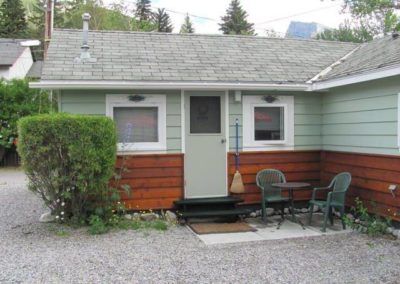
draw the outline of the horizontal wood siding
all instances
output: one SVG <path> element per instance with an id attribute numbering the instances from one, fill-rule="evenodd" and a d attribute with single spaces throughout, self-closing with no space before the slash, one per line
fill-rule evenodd
<path id="1" fill-rule="evenodd" d="M 131 188 L 131 194 L 129 195 L 122 193 L 122 200 L 128 210 L 168 209 L 173 207 L 173 202 L 183 198 L 183 154 L 155 154 L 153 155 L 132 155 L 118 158 L 116 167 L 120 169 L 122 165 L 125 170 L 122 175 L 121 185 L 128 184 Z"/>
<path id="2" fill-rule="evenodd" d="M 330 179 L 336 174 L 340 172 L 347 171 L 352 174 L 352 183 L 347 196 L 347 205 L 354 205 L 354 201 L 355 197 L 359 197 L 370 210 L 371 212 L 375 212 L 381 215 L 388 216 L 396 220 L 400 220 L 400 188 L 395 192 L 396 196 L 394 198 L 388 189 L 390 184 L 400 185 L 400 157 L 396 156 L 379 155 L 352 153 L 324 151 L 321 156 L 321 181 L 324 183 L 329 183 Z"/>
<path id="3" fill-rule="evenodd" d="M 102 115 L 106 115 L 106 94 L 166 94 L 166 123 L 167 127 L 166 131 L 167 145 L 167 151 L 170 153 L 177 153 L 181 152 L 181 97 L 179 90 L 100 90 L 96 91 L 90 90 L 65 90 L 61 92 L 59 99 L 59 107 L 60 112 L 64 112 L 76 114 Z"/>
<path id="4" fill-rule="evenodd" d="M 285 93 L 266 91 L 243 91 L 242 96 L 251 95 L 290 95 L 294 97 L 294 150 L 316 150 L 321 148 L 321 122 L 322 118 L 321 111 L 322 97 L 318 94 L 300 92 L 285 92 Z M 229 92 L 229 146 L 231 151 L 235 151 L 236 143 L 235 120 L 239 118 L 239 148 L 242 149 L 242 139 L 243 127 L 242 123 L 243 119 L 243 111 L 242 102 L 235 102 L 234 97 L 234 92 Z"/>
<path id="5" fill-rule="evenodd" d="M 370 82 L 332 89 L 329 93 L 323 95 L 322 106 L 322 142 L 323 146 L 322 150 L 382 154 L 399 155 L 397 138 L 398 110 L 398 95 L 400 92 L 400 76 L 390 78 L 372 81 Z"/>
<path id="6" fill-rule="evenodd" d="M 261 199 L 260 191 L 255 182 L 255 178 L 258 171 L 268 168 L 280 169 L 285 175 L 288 181 L 300 181 L 307 182 L 315 186 L 319 184 L 320 176 L 320 151 L 275 151 L 273 152 L 244 152 L 240 153 L 240 169 L 245 187 L 246 192 L 238 195 L 243 198 L 245 204 L 252 204 L 259 203 Z M 235 170 L 235 157 L 233 153 L 229 153 L 228 157 L 229 173 L 228 171 L 229 184 L 230 186 Z M 303 189 L 295 192 L 295 200 L 309 200 L 311 197 L 311 189 Z"/>

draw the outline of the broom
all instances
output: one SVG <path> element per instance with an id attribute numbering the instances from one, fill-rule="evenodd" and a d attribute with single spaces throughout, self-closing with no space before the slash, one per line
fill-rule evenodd
<path id="1" fill-rule="evenodd" d="M 239 171 L 239 123 L 238 119 L 237 118 L 235 122 L 236 130 L 236 146 L 235 161 L 235 165 L 236 171 L 234 175 L 230 190 L 231 193 L 244 193 L 245 190 L 241 175 Z"/>

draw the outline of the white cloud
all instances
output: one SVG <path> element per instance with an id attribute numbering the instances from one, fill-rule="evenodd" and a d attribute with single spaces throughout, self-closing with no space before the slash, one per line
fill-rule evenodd
<path id="1" fill-rule="evenodd" d="M 273 29 L 278 32 L 285 33 L 290 21 L 294 20 L 306 22 L 316 22 L 329 27 L 336 27 L 347 17 L 341 13 L 341 1 L 324 0 L 242 0 L 242 5 L 249 15 L 249 21 L 255 24 L 256 32 L 260 35 L 265 34 L 265 29 Z M 212 19 L 214 20 L 192 17 L 194 24 L 197 33 L 220 33 L 218 23 L 228 7 L 230 0 L 152 0 L 152 7 L 166 8 L 169 12 L 175 28 L 174 31 L 178 32 L 185 16 L 181 13 L 187 13 Z M 120 0 L 105 0 L 104 3 L 111 3 Z M 134 0 L 126 0 L 127 3 L 134 3 Z"/>

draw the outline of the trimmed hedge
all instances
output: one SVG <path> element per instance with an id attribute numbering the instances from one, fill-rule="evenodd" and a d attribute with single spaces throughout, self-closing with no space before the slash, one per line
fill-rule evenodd
<path id="1" fill-rule="evenodd" d="M 34 192 L 39 194 L 58 219 L 65 222 L 72 220 L 81 222 L 87 221 L 91 214 L 103 215 L 110 205 L 112 196 L 108 186 L 110 178 L 113 176 L 116 159 L 116 136 L 115 123 L 108 117 L 74 115 L 61 113 L 27 117 L 20 119 L 18 123 L 19 138 L 18 145 L 18 151 L 22 159 L 22 163 L 29 180 L 29 188 Z"/>

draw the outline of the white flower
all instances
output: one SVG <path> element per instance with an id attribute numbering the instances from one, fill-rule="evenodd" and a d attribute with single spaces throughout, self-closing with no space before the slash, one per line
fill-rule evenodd
<path id="1" fill-rule="evenodd" d="M 61 206 L 65 206 L 65 203 L 63 202 L 62 201 Z"/>
<path id="2" fill-rule="evenodd" d="M 58 215 L 54 218 L 59 219 L 59 216 Z"/>
<path id="3" fill-rule="evenodd" d="M 64 212 L 62 210 L 61 215 L 64 215 Z"/>
<path id="4" fill-rule="evenodd" d="M 60 201 L 60 199 L 57 199 L 56 202 L 59 203 Z"/>
<path id="5" fill-rule="evenodd" d="M 64 219 L 65 218 L 61 218 L 62 222 Z"/>

